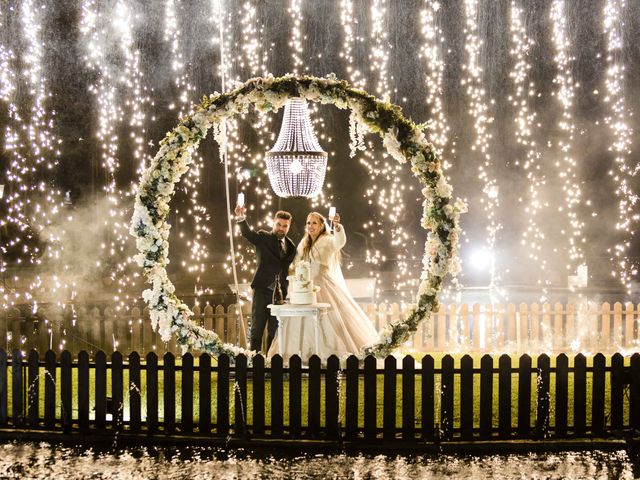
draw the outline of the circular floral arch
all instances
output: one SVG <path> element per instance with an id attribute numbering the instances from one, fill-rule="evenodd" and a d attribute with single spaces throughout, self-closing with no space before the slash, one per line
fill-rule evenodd
<path id="1" fill-rule="evenodd" d="M 451 200 L 451 188 L 444 177 L 438 155 L 417 126 L 402 115 L 400 107 L 380 100 L 335 78 L 285 76 L 280 78 L 256 78 L 249 80 L 232 91 L 207 97 L 160 142 L 161 147 L 148 168 L 140 178 L 130 230 L 135 237 L 138 253 L 135 257 L 152 287 L 142 293 L 149 307 L 152 324 L 166 342 L 174 335 L 184 351 L 189 347 L 216 355 L 224 353 L 234 355 L 242 353 L 251 357 L 257 353 L 222 341 L 215 333 L 203 328 L 190 319 L 192 312 L 175 294 L 175 288 L 167 274 L 170 226 L 167 222 L 170 202 L 177 184 L 192 162 L 192 154 L 211 127 L 219 126 L 223 120 L 248 111 L 250 104 L 262 112 L 277 112 L 291 97 L 302 97 L 309 101 L 335 105 L 338 109 L 349 109 L 359 128 L 379 135 L 388 153 L 401 163 L 409 162 L 413 173 L 421 184 L 424 197 L 421 225 L 428 231 L 417 300 L 405 319 L 388 325 L 380 334 L 378 343 L 364 348 L 360 355 L 385 356 L 409 339 L 420 323 L 438 308 L 437 296 L 446 273 L 456 274 L 459 269 L 457 250 L 459 234 L 459 215 L 467 210 L 464 202 Z"/>

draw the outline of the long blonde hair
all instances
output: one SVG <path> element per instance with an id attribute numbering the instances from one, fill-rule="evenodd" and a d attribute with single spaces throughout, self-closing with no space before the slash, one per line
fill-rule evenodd
<path id="1" fill-rule="evenodd" d="M 306 260 L 310 259 L 310 254 L 312 249 L 314 245 L 321 237 L 325 235 L 329 235 L 327 228 L 327 223 L 325 217 L 321 214 L 317 212 L 310 212 L 307 216 L 307 221 L 311 216 L 315 216 L 319 220 L 322 225 L 322 227 L 314 242 L 314 239 L 306 231 L 301 243 L 303 247 L 302 258 Z M 341 260 L 340 251 L 336 252 L 339 263 Z"/>

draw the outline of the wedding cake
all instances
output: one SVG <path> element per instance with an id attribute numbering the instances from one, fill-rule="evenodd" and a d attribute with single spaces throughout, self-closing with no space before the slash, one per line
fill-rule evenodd
<path id="1" fill-rule="evenodd" d="M 319 289 L 319 287 L 314 287 L 313 282 L 311 279 L 311 266 L 309 262 L 299 262 L 296 266 L 294 275 L 288 277 L 289 281 L 290 303 L 296 305 L 307 305 L 316 303 L 316 293 Z"/>

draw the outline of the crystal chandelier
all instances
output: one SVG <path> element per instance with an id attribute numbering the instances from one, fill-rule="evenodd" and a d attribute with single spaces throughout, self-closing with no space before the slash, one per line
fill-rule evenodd
<path id="1" fill-rule="evenodd" d="M 277 140 L 273 148 L 266 153 L 265 160 L 271 185 L 276 194 L 281 197 L 313 197 L 319 194 L 322 188 L 324 181 L 328 155 L 321 147 L 318 142 L 309 117 L 306 101 L 301 98 L 292 98 L 286 102 L 281 129 Z"/>

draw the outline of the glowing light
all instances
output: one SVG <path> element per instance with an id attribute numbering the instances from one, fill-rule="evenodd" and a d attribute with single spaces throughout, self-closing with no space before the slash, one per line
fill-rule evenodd
<path id="1" fill-rule="evenodd" d="M 480 201 L 487 219 L 486 228 L 487 233 L 486 244 L 491 257 L 490 274 L 490 287 L 495 287 L 499 280 L 493 253 L 501 225 L 497 218 L 497 208 L 499 204 L 497 181 L 493 174 L 494 166 L 490 151 L 492 134 L 488 131 L 494 119 L 490 113 L 485 89 L 483 85 L 484 80 L 480 54 L 483 43 L 479 36 L 479 30 L 477 22 L 478 10 L 478 0 L 465 0 L 465 49 L 467 53 L 467 61 L 463 66 L 465 73 L 462 83 L 465 87 L 469 103 L 469 113 L 473 119 L 475 135 L 471 150 L 477 152 L 480 158 L 478 169 L 478 177 L 482 185 L 482 190 L 484 194 Z"/>
<path id="2" fill-rule="evenodd" d="M 610 173 L 616 186 L 615 191 L 618 201 L 618 212 L 615 228 L 620 234 L 620 238 L 614 247 L 614 252 L 617 262 L 617 271 L 612 272 L 612 276 L 617 276 L 630 294 L 631 282 L 637 268 L 637 263 L 628 258 L 629 248 L 635 235 L 635 230 L 639 217 L 637 213 L 638 195 L 633 185 L 633 179 L 640 168 L 638 163 L 634 166 L 628 164 L 628 158 L 631 153 L 632 129 L 629 125 L 627 118 L 630 114 L 626 105 L 624 88 L 625 82 L 625 67 L 622 61 L 624 41 L 622 16 L 626 5 L 625 0 L 607 0 L 604 7 L 604 31 L 607 41 L 606 96 L 603 100 L 609 105 L 609 113 L 604 120 L 612 135 L 612 142 L 608 149 L 614 154 L 615 167 Z"/>
<path id="3" fill-rule="evenodd" d="M 577 163 L 573 155 L 573 143 L 575 132 L 575 124 L 573 120 L 573 102 L 575 95 L 576 83 L 572 74 L 572 67 L 574 59 L 570 54 L 570 44 L 566 29 L 567 24 L 564 0 L 554 0 L 551 9 L 552 35 L 555 50 L 554 57 L 556 72 L 554 83 L 558 86 L 554 94 L 560 104 L 562 114 L 557 125 L 562 134 L 556 144 L 561 160 L 557 165 L 566 202 L 557 209 L 565 212 L 569 225 L 567 236 L 569 261 L 566 266 L 567 271 L 573 271 L 577 265 L 584 262 L 584 254 L 581 246 L 584 242 L 582 230 L 584 226 L 578 215 L 578 209 L 581 203 L 581 191 L 577 174 Z"/>
<path id="4" fill-rule="evenodd" d="M 529 196 L 520 201 L 527 201 L 524 208 L 525 217 L 527 221 L 526 227 L 522 232 L 521 242 L 524 247 L 528 257 L 532 260 L 530 269 L 539 269 L 537 284 L 549 283 L 549 279 L 545 273 L 547 262 L 546 256 L 542 250 L 544 244 L 546 227 L 545 222 L 541 221 L 541 213 L 548 207 L 548 203 L 542 199 L 541 195 L 545 182 L 545 177 L 541 170 L 541 154 L 534 135 L 539 130 L 536 122 L 537 114 L 535 110 L 536 86 L 531 77 L 531 65 L 530 61 L 531 51 L 535 43 L 528 33 L 524 23 L 524 9 L 518 6 L 519 2 L 512 0 L 510 20 L 511 44 L 510 52 L 515 66 L 510 73 L 514 88 L 514 93 L 509 98 L 515 111 L 515 128 L 516 140 L 523 148 L 525 152 L 524 161 L 517 160 L 516 164 L 525 172 L 528 183 L 527 188 Z"/>

